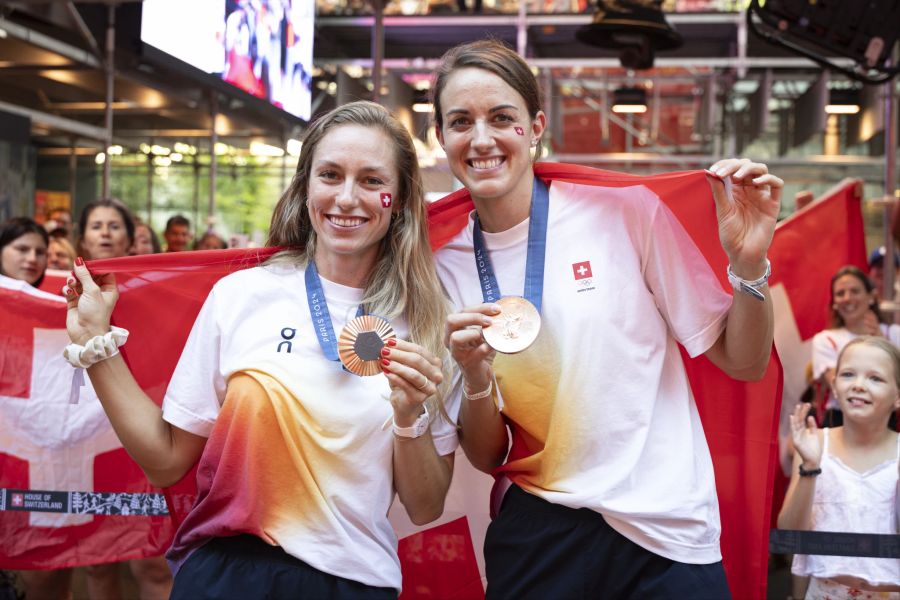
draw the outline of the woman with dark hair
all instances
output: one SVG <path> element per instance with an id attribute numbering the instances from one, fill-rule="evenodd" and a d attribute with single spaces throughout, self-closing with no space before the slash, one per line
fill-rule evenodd
<path id="1" fill-rule="evenodd" d="M 851 265 L 840 268 L 831 279 L 831 295 L 829 309 L 831 327 L 814 335 L 812 346 L 812 376 L 824 389 L 824 414 L 822 418 L 822 427 L 837 427 L 843 424 L 842 413 L 837 400 L 831 392 L 838 356 L 849 341 L 864 334 L 885 337 L 896 346 L 900 344 L 900 325 L 886 323 L 880 311 L 877 300 L 877 292 L 872 282 L 862 270 Z"/>
<path id="2" fill-rule="evenodd" d="M 208 231 L 195 241 L 193 249 L 196 250 L 222 250 L 227 249 L 228 245 L 224 239 L 213 231 Z"/>
<path id="3" fill-rule="evenodd" d="M 134 241 L 135 231 L 135 223 L 130 211 L 124 204 L 114 199 L 101 199 L 86 205 L 81 212 L 78 223 L 78 236 L 76 242 L 76 249 L 80 256 L 93 260 L 126 256 Z"/>
<path id="4" fill-rule="evenodd" d="M 463 183 L 475 207 L 467 227 L 436 254 L 437 268 L 458 312 L 449 316 L 446 341 L 461 370 L 460 441 L 473 466 L 498 477 L 491 505 L 500 511 L 488 529 L 485 547 L 488 598 L 599 597 L 729 597 L 721 559 L 719 514 L 711 457 L 676 341 L 692 356 L 703 354 L 730 377 L 757 380 L 765 374 L 772 347 L 773 321 L 767 282 L 770 271 L 766 255 L 773 236 L 783 182 L 762 164 L 729 158 L 710 166 L 721 245 L 729 259 L 728 276 L 737 291 L 729 296 L 675 216 L 647 186 L 604 187 L 538 179 L 533 168 L 548 121 L 540 106 L 541 95 L 530 66 L 510 48 L 491 40 L 460 45 L 444 55 L 432 88 L 437 134 L 452 173 Z M 577 285 L 589 276 L 592 288 Z"/>
<path id="5" fill-rule="evenodd" d="M 135 226 L 134 242 L 129 253 L 132 255 L 141 255 L 159 253 L 161 252 L 161 245 L 158 237 L 155 231 L 147 224 L 139 221 Z"/>
<path id="6" fill-rule="evenodd" d="M 137 385 L 123 358 L 110 349 L 123 342 L 123 332 L 110 329 L 110 316 L 118 296 L 112 275 L 94 278 L 78 263 L 67 294 L 71 360 L 82 361 L 85 347 L 99 336 L 111 351 L 91 357 L 87 371 L 104 408 L 126 449 L 156 485 L 169 486 L 183 477 L 198 460 L 198 499 L 178 530 L 167 557 L 175 573 L 172 598 L 258 598 L 263 597 L 396 598 L 402 584 L 396 538 L 386 515 L 396 493 L 414 523 L 422 524 L 440 517 L 452 473 L 457 430 L 443 414 L 444 368 L 442 336 L 447 304 L 431 258 L 420 172 L 409 132 L 382 107 L 365 101 L 340 106 L 315 122 L 306 135 L 293 181 L 277 204 L 267 244 L 286 248 L 266 264 L 227 275 L 216 284 L 199 312 L 160 409 Z"/>
<path id="7" fill-rule="evenodd" d="M 15 279 L 24 281 L 37 288 L 43 279 L 47 266 L 47 251 L 49 243 L 49 238 L 46 230 L 32 219 L 25 217 L 15 217 L 0 225 L 0 274 Z"/>

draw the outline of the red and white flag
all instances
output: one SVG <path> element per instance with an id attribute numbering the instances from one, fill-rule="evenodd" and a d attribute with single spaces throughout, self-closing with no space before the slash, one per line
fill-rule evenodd
<path id="1" fill-rule="evenodd" d="M 735 598 L 764 598 L 765 592 L 768 529 L 776 454 L 776 432 L 781 376 L 780 366 L 774 356 L 764 380 L 750 384 L 732 381 L 703 357 L 685 362 L 713 455 L 723 525 L 722 548 L 730 587 Z M 113 321 L 132 332 L 123 352 L 140 385 L 159 403 L 194 320 L 213 282 L 231 271 L 259 264 L 273 249 L 151 255 L 90 262 L 93 273 L 115 272 L 121 293 Z M 442 520 L 419 529 L 393 514 L 392 519 L 402 538 L 399 548 L 404 575 L 404 598 L 482 597 L 481 549 L 488 518 L 488 493 L 492 479 L 477 472 L 460 456 Z M 730 290 L 725 275 L 727 260 L 719 244 L 714 204 L 706 173 L 698 171 L 642 177 L 552 163 L 540 163 L 535 167 L 538 177 L 601 186 L 645 185 L 666 202 L 719 276 L 722 286 Z M 23 512 L 0 512 L 0 566 L 14 568 L 64 566 L 51 564 L 49 556 L 84 553 L 65 549 L 92 532 L 87 530 L 41 547 L 38 542 L 54 533 L 22 525 Z M 65 319 L 60 300 L 41 312 L 51 325 L 40 325 L 25 308 L 6 320 L 17 320 L 15 345 L 4 344 L 0 353 L 1 381 L 18 380 L 32 354 L 21 350 L 42 326 L 61 330 Z M 439 248 L 465 226 L 472 204 L 464 189 L 428 207 L 432 248 Z M 0 457 L 0 484 L 5 488 L 28 489 L 27 464 L 3 446 Z M 120 473 L 130 471 L 107 455 L 127 458 L 120 449 L 98 455 L 94 462 L 94 484 L 109 489 Z M 191 508 L 194 478 L 190 473 L 166 493 L 174 520 Z M 143 530 L 143 540 L 161 551 L 171 542 L 171 524 Z M 92 524 L 123 520 L 128 528 L 160 517 L 93 517 Z M 112 536 L 89 542 L 99 552 L 105 547 L 122 547 Z M 151 490 L 144 479 L 144 486 L 114 487 L 114 491 Z M 17 528 L 6 527 L 12 516 L 20 520 Z M 24 544 L 19 536 L 28 534 L 32 541 Z M 8 302 L 2 303 L 0 313 L 6 314 Z"/>
<path id="2" fill-rule="evenodd" d="M 775 318 L 775 344 L 784 369 L 784 390 L 779 432 L 782 475 L 776 479 L 778 491 L 774 508 L 780 507 L 792 463 L 787 441 L 790 434 L 788 416 L 807 387 L 807 369 L 812 357 L 812 337 L 830 326 L 828 319 L 832 276 L 842 266 L 853 265 L 866 270 L 865 236 L 861 208 L 863 185 L 861 180 L 849 179 L 842 182 L 821 197 L 778 224 L 769 256 L 772 266 L 770 286 Z"/>

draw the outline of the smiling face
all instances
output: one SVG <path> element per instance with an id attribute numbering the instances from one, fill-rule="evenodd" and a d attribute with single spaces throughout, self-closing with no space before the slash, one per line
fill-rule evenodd
<path id="1" fill-rule="evenodd" d="M 105 206 L 100 206 L 93 209 L 88 216 L 86 226 L 81 244 L 82 248 L 90 260 L 120 257 L 125 256 L 131 244 L 125 222 L 120 214 L 116 209 Z"/>
<path id="2" fill-rule="evenodd" d="M 399 175 L 397 171 L 395 151 L 390 137 L 379 128 L 350 124 L 333 127 L 319 142 L 312 157 L 307 194 L 307 208 L 311 224 L 316 234 L 316 267 L 326 279 L 349 285 L 360 285 L 359 276 L 364 279 L 378 258 L 380 245 L 390 226 L 392 210 L 398 210 L 397 202 L 382 201 L 386 193 L 397 199 Z"/>
<path id="3" fill-rule="evenodd" d="M 545 115 L 539 111 L 533 121 L 530 116 L 524 98 L 500 77 L 487 70 L 469 67 L 456 70 L 448 78 L 440 96 L 442 126 L 438 131 L 438 138 L 447 155 L 450 169 L 469 191 L 474 200 L 514 198 L 530 198 L 532 165 L 531 153 L 532 141 L 540 138 L 545 126 Z"/>
<path id="4" fill-rule="evenodd" d="M 839 317 L 843 320 L 845 327 L 852 328 L 861 322 L 875 301 L 874 293 L 867 291 L 864 283 L 857 277 L 851 274 L 844 274 L 833 282 L 833 301 L 834 309 Z"/>
<path id="5" fill-rule="evenodd" d="M 36 233 L 25 233 L 3 247 L 0 257 L 0 272 L 8 277 L 26 282 L 33 285 L 41 278 L 47 266 L 47 246 L 43 238 Z"/>
<path id="6" fill-rule="evenodd" d="M 833 385 L 833 390 L 846 419 L 855 419 L 870 420 L 875 423 L 886 422 L 892 412 L 900 408 L 900 397 L 893 359 L 885 350 L 869 343 L 857 343 L 846 347 L 841 356 Z"/>

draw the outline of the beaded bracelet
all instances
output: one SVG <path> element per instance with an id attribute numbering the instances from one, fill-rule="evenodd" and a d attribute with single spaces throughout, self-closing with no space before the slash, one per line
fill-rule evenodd
<path id="1" fill-rule="evenodd" d="M 465 390 L 465 386 L 463 386 L 463 394 L 466 400 L 470 401 L 473 400 L 477 400 L 485 398 L 491 395 L 492 390 L 493 386 L 493 380 L 491 380 L 487 389 L 483 391 L 471 395 Z"/>

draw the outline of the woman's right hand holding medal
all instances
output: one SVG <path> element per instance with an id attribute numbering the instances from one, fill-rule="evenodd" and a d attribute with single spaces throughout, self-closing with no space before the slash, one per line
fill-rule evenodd
<path id="1" fill-rule="evenodd" d="M 444 342 L 462 372 L 466 393 L 473 394 L 486 390 L 493 378 L 492 365 L 496 352 L 484 339 L 481 328 L 492 326 L 492 318 L 500 314 L 501 310 L 499 306 L 493 303 L 483 303 L 464 308 L 460 311 L 449 315 L 446 322 Z"/>
<path id="2" fill-rule="evenodd" d="M 400 426 L 410 426 L 422 412 L 422 407 L 426 400 L 436 393 L 443 380 L 442 365 L 440 359 L 423 347 L 401 339 L 392 338 L 381 351 L 382 359 L 382 370 L 387 378 L 391 389 L 390 401 L 394 410 L 394 422 Z"/>

